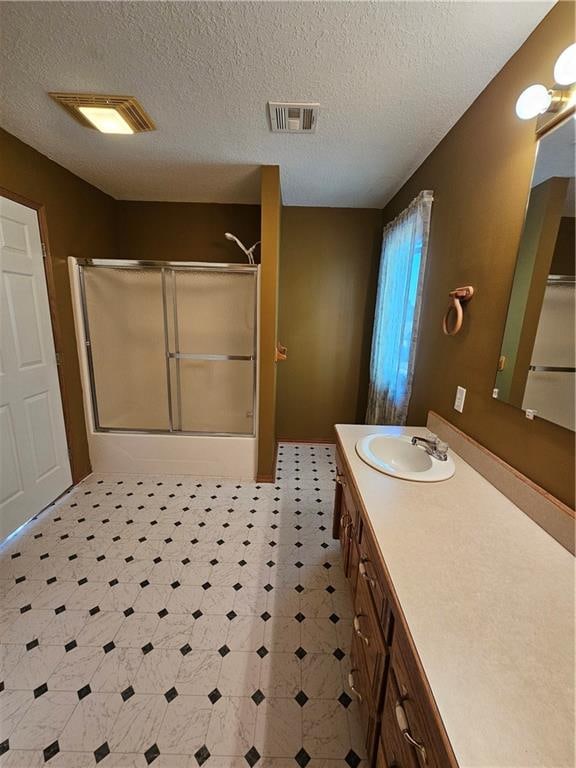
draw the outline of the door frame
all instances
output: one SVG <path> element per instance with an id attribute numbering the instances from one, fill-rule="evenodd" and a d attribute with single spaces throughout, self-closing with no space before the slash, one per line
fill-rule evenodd
<path id="1" fill-rule="evenodd" d="M 66 440 L 72 478 L 74 485 L 81 480 L 76 460 L 71 447 L 71 416 L 68 402 L 66 396 L 66 387 L 64 377 L 64 360 L 62 354 L 62 333 L 57 310 L 56 291 L 54 268 L 49 241 L 47 218 L 44 204 L 34 201 L 0 186 L 0 196 L 11 200 L 36 211 L 38 219 L 40 238 L 42 246 L 43 264 L 47 290 L 52 331 L 57 362 L 57 369 L 61 402 L 64 420 Z"/>

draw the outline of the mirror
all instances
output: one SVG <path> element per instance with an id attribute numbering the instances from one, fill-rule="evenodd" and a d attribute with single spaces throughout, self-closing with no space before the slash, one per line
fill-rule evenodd
<path id="1" fill-rule="evenodd" d="M 576 294 L 575 271 L 575 118 L 571 115 L 541 138 L 538 145 L 531 186 L 520 243 L 494 391 L 494 397 L 525 410 L 529 417 L 534 416 L 553 422 L 571 430 L 575 430 L 575 300 Z"/>

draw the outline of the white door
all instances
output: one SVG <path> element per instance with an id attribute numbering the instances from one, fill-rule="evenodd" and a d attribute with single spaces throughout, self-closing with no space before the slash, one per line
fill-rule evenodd
<path id="1" fill-rule="evenodd" d="M 55 499 L 72 484 L 45 276 L 38 218 L 35 210 L 0 196 L 0 539 L 4 538 Z"/>

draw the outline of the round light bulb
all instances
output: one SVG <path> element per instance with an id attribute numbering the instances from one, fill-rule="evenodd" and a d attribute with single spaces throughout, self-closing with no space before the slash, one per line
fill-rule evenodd
<path id="1" fill-rule="evenodd" d="M 563 85 L 570 85 L 576 82 L 576 42 L 564 50 L 557 59 L 554 69 L 554 75 L 556 83 Z"/>
<path id="2" fill-rule="evenodd" d="M 546 87 L 540 84 L 534 84 L 525 89 L 519 97 L 516 103 L 516 113 L 519 118 L 524 120 L 531 119 L 546 111 L 550 105 L 552 100 L 552 96 Z"/>

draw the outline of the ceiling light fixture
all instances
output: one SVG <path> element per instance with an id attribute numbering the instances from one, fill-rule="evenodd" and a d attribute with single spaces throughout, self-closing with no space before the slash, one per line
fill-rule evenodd
<path id="1" fill-rule="evenodd" d="M 78 122 L 85 127 L 91 128 L 107 134 L 131 134 L 155 130 L 155 125 L 136 99 L 130 96 L 119 96 L 84 93 L 68 93 L 52 92 L 48 95 L 67 111 Z"/>
<path id="2" fill-rule="evenodd" d="M 557 59 L 554 69 L 554 75 L 556 87 L 549 89 L 543 84 L 532 84 L 522 92 L 516 102 L 516 114 L 520 119 L 527 120 L 534 118 L 547 112 L 559 112 L 574 100 L 573 87 L 576 82 L 576 43 L 566 48 Z"/>

